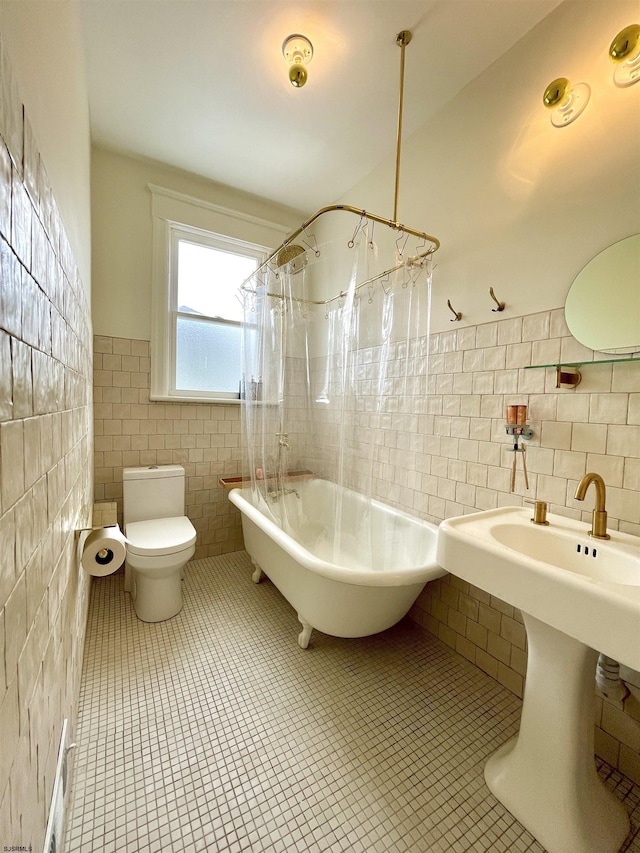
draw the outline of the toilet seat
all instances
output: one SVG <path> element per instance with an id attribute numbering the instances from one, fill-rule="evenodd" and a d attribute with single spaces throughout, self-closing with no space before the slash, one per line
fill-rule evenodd
<path id="1" fill-rule="evenodd" d="M 127 539 L 127 553 L 142 556 L 165 556 L 185 550 L 195 543 L 196 537 L 196 532 L 189 519 L 185 515 L 180 517 L 162 518 L 128 523 L 125 528 L 125 535 Z"/>

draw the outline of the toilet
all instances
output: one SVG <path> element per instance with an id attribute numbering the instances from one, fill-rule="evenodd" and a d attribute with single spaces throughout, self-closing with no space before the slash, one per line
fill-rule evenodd
<path id="1" fill-rule="evenodd" d="M 181 580 L 184 566 L 195 552 L 196 531 L 185 514 L 185 471 L 181 465 L 123 468 L 124 528 L 127 545 L 125 568 L 125 590 L 131 593 L 136 614 L 141 621 L 150 622 L 164 621 L 176 615 L 182 608 Z"/>

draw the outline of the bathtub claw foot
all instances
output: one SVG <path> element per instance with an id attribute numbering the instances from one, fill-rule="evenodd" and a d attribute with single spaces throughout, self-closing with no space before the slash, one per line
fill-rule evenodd
<path id="1" fill-rule="evenodd" d="M 259 565 L 254 561 L 252 559 L 252 563 L 254 567 L 254 571 L 252 575 L 252 581 L 256 584 L 260 583 L 263 575 L 263 572 Z"/>
<path id="2" fill-rule="evenodd" d="M 308 623 L 303 618 L 298 615 L 298 619 L 304 628 L 298 636 L 298 642 L 299 646 L 303 649 L 307 649 L 308 647 L 313 627 Z"/>

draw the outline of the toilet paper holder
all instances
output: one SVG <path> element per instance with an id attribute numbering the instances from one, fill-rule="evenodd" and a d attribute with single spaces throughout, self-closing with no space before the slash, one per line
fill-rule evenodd
<path id="1" fill-rule="evenodd" d="M 119 527 L 117 523 L 106 525 L 97 525 L 95 526 L 78 528 L 74 529 L 74 542 L 77 542 L 83 533 L 89 533 L 95 530 L 102 529 L 102 528 L 107 529 L 115 527 Z"/>

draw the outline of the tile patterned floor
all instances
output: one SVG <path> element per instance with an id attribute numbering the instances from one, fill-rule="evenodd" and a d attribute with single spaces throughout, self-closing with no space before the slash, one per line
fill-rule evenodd
<path id="1" fill-rule="evenodd" d="M 481 772 L 487 756 L 517 730 L 521 704 L 516 697 L 409 621 L 374 637 L 346 641 L 314 632 L 308 651 L 297 647 L 297 616 L 268 580 L 254 586 L 246 552 L 191 562 L 184 584 L 185 609 L 171 621 L 149 625 L 137 620 L 120 576 L 95 579 L 92 589 L 75 755 L 75 774 L 65 850 L 69 853 L 188 853 L 192 851 L 300 853 L 514 852 L 544 853 L 543 849 L 488 791 Z M 604 764 L 599 771 L 631 811 L 634 830 L 622 850 L 640 853 L 640 790 Z"/>

